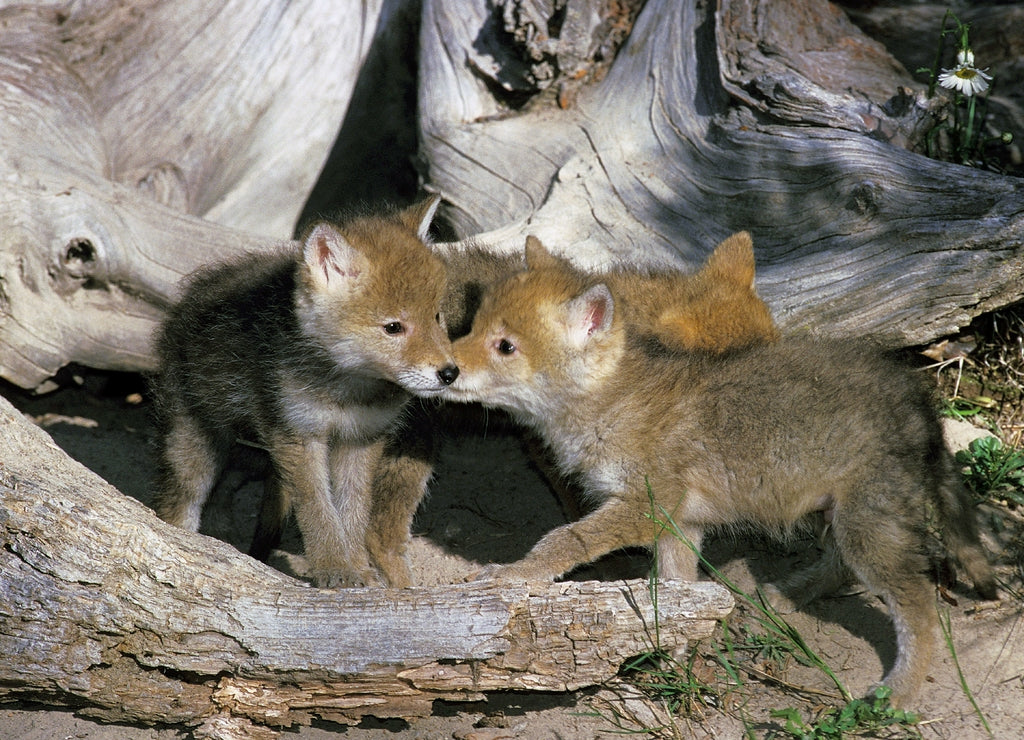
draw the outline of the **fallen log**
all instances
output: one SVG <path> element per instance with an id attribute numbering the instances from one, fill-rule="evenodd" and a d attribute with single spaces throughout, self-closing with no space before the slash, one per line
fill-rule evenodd
<path id="1" fill-rule="evenodd" d="M 6 5 L 0 9 L 0 118 L 0 145 L 5 153 L 0 164 L 0 377 L 26 388 L 48 390 L 51 376 L 70 362 L 105 369 L 145 369 L 153 364 L 149 339 L 166 306 L 177 297 L 177 282 L 199 265 L 245 251 L 272 249 L 290 235 L 335 138 L 369 47 L 380 25 L 381 1 L 261 0 L 239 7 L 191 0 L 133 3 L 99 2 L 67 7 L 46 3 Z"/>
<path id="2" fill-rule="evenodd" d="M 452 203 L 451 215 L 461 233 L 482 244 L 511 249 L 528 233 L 585 266 L 621 262 L 694 265 L 720 240 L 741 228 L 753 234 L 760 291 L 782 329 L 840 335 L 879 335 L 908 346 L 958 331 L 976 316 L 1020 299 L 1024 264 L 1024 182 L 1020 178 L 928 158 L 911 149 L 950 109 L 950 99 L 926 98 L 927 83 L 917 79 L 827 0 L 721 0 L 716 4 L 647 0 L 613 63 L 569 100 L 552 105 L 539 85 L 527 86 L 541 65 L 559 66 L 559 54 L 529 64 L 530 43 L 513 45 L 514 32 L 544 37 L 545 25 L 533 15 L 501 28 L 488 0 L 469 0 L 458 5 L 431 0 L 424 3 L 420 97 L 422 151 L 431 184 Z M 938 42 L 941 12 L 931 15 L 936 24 L 906 32 Z M 1010 36 L 1013 15 L 1003 6 L 992 9 Z M 531 4 L 551 22 L 558 16 L 553 2 Z"/>
<path id="3" fill-rule="evenodd" d="M 646 580 L 517 585 L 466 583 L 434 588 L 319 590 L 256 562 L 223 542 L 165 525 L 140 503 L 124 495 L 60 451 L 49 438 L 0 397 L 0 654 L 0 699 L 23 699 L 73 707 L 85 716 L 111 721 L 217 727 L 220 734 L 309 723 L 314 718 L 356 723 L 363 715 L 410 718 L 429 714 L 434 700 L 472 701 L 496 690 L 563 691 L 598 684 L 614 676 L 624 660 L 654 648 L 655 619 L 662 648 L 707 636 L 732 607 L 732 597 L 716 583 L 660 582 L 656 609 Z"/>

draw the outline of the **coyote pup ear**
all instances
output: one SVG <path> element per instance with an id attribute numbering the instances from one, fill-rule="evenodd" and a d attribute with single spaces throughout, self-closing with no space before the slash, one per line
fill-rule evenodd
<path id="1" fill-rule="evenodd" d="M 527 267 L 530 270 L 545 269 L 569 269 L 571 266 L 566 260 L 551 253 L 538 238 L 532 235 L 527 235 L 525 245 L 525 252 Z"/>
<path id="2" fill-rule="evenodd" d="M 441 198 L 437 195 L 432 195 L 400 212 L 399 217 L 403 224 L 415 232 L 420 240 L 425 243 L 429 243 L 429 230 Z"/>
<path id="3" fill-rule="evenodd" d="M 364 258 L 334 227 L 326 223 L 318 223 L 310 232 L 306 239 L 303 250 L 304 260 L 310 275 L 316 285 L 322 288 L 339 288 L 356 280 L 364 269 Z"/>
<path id="4" fill-rule="evenodd" d="M 749 232 L 741 231 L 732 235 L 717 245 L 705 264 L 701 271 L 714 276 L 726 282 L 746 288 L 753 288 L 755 275 L 755 264 L 752 239 Z"/>
<path id="5" fill-rule="evenodd" d="M 577 348 L 583 348 L 592 336 L 603 333 L 611 328 L 614 311 L 614 303 L 611 293 L 605 284 L 599 284 L 590 288 L 581 295 L 569 301 L 566 305 L 566 323 L 569 341 Z"/>

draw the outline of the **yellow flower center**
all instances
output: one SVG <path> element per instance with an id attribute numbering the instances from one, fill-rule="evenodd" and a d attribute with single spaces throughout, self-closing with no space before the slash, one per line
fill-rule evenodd
<path id="1" fill-rule="evenodd" d="M 968 80 L 974 79 L 977 75 L 977 70 L 970 68 L 960 68 L 955 71 L 955 76 L 961 79 Z"/>

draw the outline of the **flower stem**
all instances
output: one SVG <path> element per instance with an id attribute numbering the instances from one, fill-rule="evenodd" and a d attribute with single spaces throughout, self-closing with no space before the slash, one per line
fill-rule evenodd
<path id="1" fill-rule="evenodd" d="M 968 164 L 975 147 L 974 138 L 974 126 L 976 99 L 973 95 L 968 98 L 968 104 L 966 128 L 966 132 L 963 147 L 961 151 L 961 157 L 964 164 Z"/>

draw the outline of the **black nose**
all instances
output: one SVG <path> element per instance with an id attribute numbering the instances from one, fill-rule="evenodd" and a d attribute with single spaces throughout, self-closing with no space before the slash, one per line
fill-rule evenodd
<path id="1" fill-rule="evenodd" d="M 443 368 L 438 371 L 438 377 L 444 385 L 449 385 L 455 381 L 459 374 L 459 368 L 453 365 Z"/>

